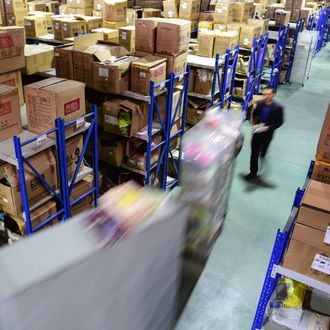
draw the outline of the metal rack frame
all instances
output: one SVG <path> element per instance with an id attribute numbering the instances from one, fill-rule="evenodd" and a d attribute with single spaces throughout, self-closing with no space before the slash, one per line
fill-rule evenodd
<path id="1" fill-rule="evenodd" d="M 318 20 L 316 26 L 316 30 L 319 31 L 319 34 L 316 49 L 316 53 L 318 53 L 325 44 L 324 39 L 325 33 L 328 23 L 329 18 L 327 9 L 322 9 L 319 14 Z"/>
<path id="2" fill-rule="evenodd" d="M 67 123 L 61 118 L 56 119 L 54 128 L 40 135 L 37 135 L 23 142 L 19 136 L 15 136 L 13 140 L 18 171 L 23 213 L 25 219 L 26 235 L 30 235 L 49 223 L 58 216 L 61 216 L 61 222 L 71 217 L 71 207 L 76 204 L 88 195 L 94 194 L 94 202 L 95 208 L 98 204 L 98 171 L 97 122 L 97 107 L 93 104 L 92 112 L 80 118 Z M 29 204 L 25 179 L 25 174 L 24 165 L 26 165 L 49 192 L 48 200 L 54 197 L 61 204 L 61 209 L 34 228 L 32 228 L 30 213 L 32 209 Z M 33 167 L 28 158 L 41 152 L 54 145 L 56 146 L 57 154 L 58 174 L 60 189 L 55 191 L 37 170 Z M 77 129 L 83 125 L 87 128 L 86 137 L 84 142 L 83 149 L 77 163 L 72 180 L 68 181 L 68 175 L 66 161 L 66 140 L 74 135 L 65 136 L 65 128 L 76 125 Z M 93 188 L 75 200 L 70 203 L 70 196 L 74 185 L 77 181 L 79 170 L 84 158 L 88 144 L 93 139 L 93 168 L 92 170 L 94 178 L 93 183 Z M 31 154 L 25 155 L 23 148 L 35 143 L 38 145 L 49 139 L 49 136 L 55 134 L 56 142 L 47 144 L 47 147 L 42 148 Z M 85 120 L 92 117 L 90 125 L 85 125 Z M 83 132 L 85 130 L 79 130 L 75 135 Z M 87 170 L 86 174 L 90 174 Z"/>

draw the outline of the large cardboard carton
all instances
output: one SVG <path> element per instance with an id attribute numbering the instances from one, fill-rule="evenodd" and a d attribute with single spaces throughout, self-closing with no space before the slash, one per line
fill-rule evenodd
<path id="1" fill-rule="evenodd" d="M 63 39 L 68 38 L 70 38 L 81 34 L 85 34 L 87 31 L 87 24 L 84 20 L 70 19 L 64 19 L 61 21 L 62 27 Z"/>
<path id="2" fill-rule="evenodd" d="M 135 21 L 135 36 L 136 42 L 135 47 L 136 51 L 140 51 L 150 53 L 154 53 L 155 51 L 156 39 L 156 34 L 158 22 L 157 20 L 148 18 L 150 19 L 139 19 Z"/>
<path id="3" fill-rule="evenodd" d="M 112 43 L 119 43 L 119 30 L 117 29 L 99 28 L 100 29 L 95 29 L 90 32 L 95 33 L 102 33 L 103 35 L 103 40 Z"/>
<path id="4" fill-rule="evenodd" d="M 25 18 L 28 14 L 27 10 L 23 10 L 25 11 L 14 14 L 7 14 L 7 25 L 10 26 L 17 26 L 24 27 L 24 16 Z"/>
<path id="5" fill-rule="evenodd" d="M 47 8 L 46 3 L 39 2 L 35 1 L 31 1 L 27 3 L 27 7 L 29 12 L 39 11 L 43 11 L 46 12 L 47 10 Z"/>
<path id="6" fill-rule="evenodd" d="M 42 36 L 47 35 L 48 31 L 48 27 L 45 16 L 27 16 L 29 17 L 25 17 L 24 21 L 26 37 L 29 37 L 34 38 Z"/>
<path id="7" fill-rule="evenodd" d="M 126 20 L 125 20 L 118 22 L 112 22 L 104 20 L 103 21 L 103 26 L 104 28 L 113 29 L 120 29 L 118 28 L 126 26 L 128 25 Z"/>
<path id="8" fill-rule="evenodd" d="M 235 2 L 234 8 L 233 11 L 233 21 L 238 22 L 244 23 L 252 16 L 253 8 L 253 3 L 251 2 Z"/>
<path id="9" fill-rule="evenodd" d="M 156 17 L 160 18 L 161 16 L 161 10 L 159 9 L 150 8 L 147 8 L 143 9 L 143 14 L 142 12 L 143 16 L 141 17 L 146 18 L 152 18 Z"/>
<path id="10" fill-rule="evenodd" d="M 10 214 L 18 216 L 22 213 L 22 206 L 19 181 L 18 175 L 16 167 L 10 164 L 5 164 L 0 167 L 1 178 L 0 179 L 0 209 Z M 53 153 L 49 148 L 47 150 L 29 158 L 29 161 L 33 167 L 37 170 L 54 190 L 57 190 L 57 179 L 56 162 Z M 25 172 L 25 177 L 27 193 L 30 207 L 49 195 L 50 195 L 49 191 L 35 175 L 29 167 L 26 165 L 24 166 Z"/>
<path id="11" fill-rule="evenodd" d="M 291 13 L 291 11 L 283 10 L 280 9 L 275 11 L 275 23 L 277 26 L 281 26 L 288 25 L 290 21 Z"/>
<path id="12" fill-rule="evenodd" d="M 47 12 L 43 12 L 37 11 L 35 12 L 29 12 L 29 16 L 36 16 L 41 17 L 39 16 L 45 17 L 46 21 L 47 29 L 48 32 L 53 32 L 53 22 L 52 18 L 54 15 L 53 13 Z"/>
<path id="13" fill-rule="evenodd" d="M 320 254 L 329 257 L 329 253 L 321 249 L 312 246 L 294 239 L 291 239 L 288 249 L 285 255 L 283 265 L 284 267 L 312 278 L 330 284 L 330 277 L 325 273 L 313 270 L 311 267 L 316 254 Z"/>
<path id="14" fill-rule="evenodd" d="M 135 49 L 135 26 L 126 26 L 128 27 L 123 27 L 119 29 L 119 44 L 123 47 L 127 49 L 130 53 L 134 53 Z"/>
<path id="15" fill-rule="evenodd" d="M 197 69 L 196 72 L 194 88 L 195 93 L 199 93 L 205 95 L 211 95 L 212 89 L 212 84 L 214 75 L 212 70 L 204 69 Z M 216 86 L 216 91 L 218 91 L 218 86 Z"/>
<path id="16" fill-rule="evenodd" d="M 180 1 L 179 14 L 179 18 L 187 20 L 194 20 L 199 18 L 200 6 L 200 0 L 182 0 Z"/>
<path id="17" fill-rule="evenodd" d="M 217 31 L 203 31 L 198 34 L 198 49 L 197 54 L 198 56 L 213 57 L 213 53 L 215 36 L 217 35 Z"/>
<path id="18" fill-rule="evenodd" d="M 227 24 L 233 22 L 234 9 L 235 5 L 236 4 L 232 3 L 217 2 L 215 7 L 214 22 L 216 23 L 223 24 Z"/>
<path id="19" fill-rule="evenodd" d="M 104 9 L 103 7 L 104 12 L 103 19 L 107 21 L 118 22 L 126 20 L 127 8 L 127 0 L 105 0 L 104 3 Z"/>
<path id="20" fill-rule="evenodd" d="M 153 81 L 156 85 L 166 80 L 166 58 L 162 58 L 150 55 L 133 62 L 132 61 L 131 68 L 131 91 L 145 95 L 149 95 L 150 86 L 150 82 Z"/>
<path id="21" fill-rule="evenodd" d="M 312 227 L 319 230 L 325 231 L 327 227 L 330 223 L 330 186 L 324 183 L 312 180 L 311 180 L 303 198 L 296 222 Z"/>
<path id="22" fill-rule="evenodd" d="M 159 54 L 155 54 L 156 56 L 163 57 L 167 59 L 166 70 L 166 74 L 168 77 L 169 73 L 175 73 L 175 75 L 179 75 L 184 73 L 186 72 L 188 52 L 185 51 L 180 54 L 175 56 L 174 56 Z"/>
<path id="23" fill-rule="evenodd" d="M 253 12 L 252 16 L 255 17 L 263 17 L 265 16 L 266 8 L 266 4 L 260 3 L 253 3 Z"/>
<path id="24" fill-rule="evenodd" d="M 300 9 L 292 9 L 291 14 L 290 21 L 295 22 L 298 20 L 299 20 L 300 16 Z"/>
<path id="25" fill-rule="evenodd" d="M 93 176 L 90 174 L 82 180 L 75 184 L 72 191 L 70 198 L 71 203 L 72 202 L 77 199 L 81 196 L 90 191 L 93 187 Z M 78 214 L 88 210 L 94 207 L 94 195 L 95 194 L 91 193 L 77 203 L 72 206 L 71 207 L 71 216 L 74 216 Z"/>
<path id="26" fill-rule="evenodd" d="M 66 164 L 68 171 L 68 179 L 70 180 L 72 179 L 81 155 L 83 147 L 83 136 L 84 135 L 80 134 L 76 136 L 71 138 L 66 141 Z M 82 171 L 83 171 L 84 167 L 83 161 L 79 168 L 78 173 Z"/>
<path id="27" fill-rule="evenodd" d="M 305 18 L 305 25 L 307 25 L 310 17 L 313 13 L 313 9 L 312 8 L 308 8 L 304 7 L 300 10 L 300 17 L 299 17 L 300 19 Z"/>
<path id="28" fill-rule="evenodd" d="M 54 47 L 46 44 L 40 44 L 36 45 L 25 45 L 24 53 L 25 55 L 25 66 L 23 70 L 22 68 L 22 73 L 26 75 L 31 75 L 38 72 L 43 72 L 48 70 L 52 68 L 53 66 L 54 51 Z"/>
<path id="29" fill-rule="evenodd" d="M 261 26 L 249 25 L 242 25 L 241 27 L 241 31 L 239 41 L 239 45 L 246 48 L 250 48 L 252 47 L 254 38 L 258 38 L 260 36 L 261 32 Z"/>
<path id="30" fill-rule="evenodd" d="M 134 135 L 140 130 L 146 126 L 148 121 L 148 105 L 146 102 L 136 101 L 137 100 L 132 101 L 124 100 L 125 101 L 111 100 L 104 103 L 104 130 L 108 132 L 128 137 L 132 137 Z"/>
<path id="31" fill-rule="evenodd" d="M 93 62 L 93 77 L 94 89 L 102 92 L 116 94 L 120 94 L 125 92 L 129 90 L 130 76 L 130 66 L 133 61 L 139 60 L 139 58 L 131 56 L 112 62 Z"/>
<path id="32" fill-rule="evenodd" d="M 0 75 L 0 84 L 9 85 L 7 86 L 15 87 L 18 89 L 19 101 L 20 105 L 23 105 L 24 103 L 23 89 L 22 85 L 21 72 L 22 71 L 19 70 L 8 73 L 7 73 Z"/>
<path id="33" fill-rule="evenodd" d="M 319 140 L 316 153 L 316 159 L 322 161 L 326 162 L 330 162 L 330 102 L 328 108 L 328 109 L 324 120 Z"/>
<path id="34" fill-rule="evenodd" d="M 233 50 L 237 44 L 238 35 L 237 32 L 219 32 L 215 37 L 214 47 L 213 58 L 217 54 L 218 54 L 222 55 L 226 53 L 227 49 L 229 49 Z"/>
<path id="35" fill-rule="evenodd" d="M 126 140 L 121 138 L 114 137 L 109 140 L 101 139 L 100 138 L 98 142 L 99 150 L 99 159 L 113 166 L 120 167 L 123 163 L 124 162 L 125 144 Z"/>
<path id="36" fill-rule="evenodd" d="M 312 175 L 312 180 L 319 181 L 328 184 L 330 184 L 330 164 L 320 161 L 316 161 L 314 165 L 314 167 Z"/>
<path id="37" fill-rule="evenodd" d="M 76 81 L 61 79 L 63 78 L 50 78 L 25 86 L 24 88 L 26 104 L 28 127 L 29 130 L 36 133 L 42 133 L 54 127 L 54 122 L 56 118 L 62 118 L 67 122 L 82 117 L 85 113 L 85 84 Z"/>
<path id="38" fill-rule="evenodd" d="M 6 0 L 5 3 L 6 16 L 13 15 L 13 16 L 20 15 L 24 15 L 24 13 L 26 17 L 28 11 L 26 1 L 24 0 Z"/>
<path id="39" fill-rule="evenodd" d="M 24 28 L 18 27 L 0 27 L 0 45 L 1 43 L 0 52 L 0 74 L 17 70 L 22 68 L 25 66 L 24 55 L 24 46 L 25 42 L 24 35 Z"/>
<path id="40" fill-rule="evenodd" d="M 0 141 L 7 139 L 22 132 L 22 128 L 18 90 L 16 87 L 8 86 L 9 85 L 0 84 Z"/>
<path id="41" fill-rule="evenodd" d="M 97 29 L 102 28 L 103 24 L 103 21 L 101 17 L 85 16 L 76 16 L 76 19 L 80 20 L 84 20 L 82 21 L 86 22 L 86 29 L 87 33 L 91 33 L 93 29 L 94 30 Z"/>
<path id="42" fill-rule="evenodd" d="M 54 48 L 54 59 L 56 74 L 57 77 L 68 79 L 74 79 L 74 75 L 73 56 L 73 46 L 60 46 Z"/>
<path id="43" fill-rule="evenodd" d="M 157 34 L 156 52 L 159 54 L 172 55 L 176 55 L 184 51 L 188 50 L 190 38 L 190 22 L 185 20 L 175 19 L 168 20 L 162 21 L 158 23 Z"/>
<path id="44" fill-rule="evenodd" d="M 261 34 L 263 34 L 263 35 L 268 31 L 269 23 L 269 19 L 254 19 L 250 18 L 247 23 L 248 25 L 252 25 L 261 26 Z"/>
<path id="45" fill-rule="evenodd" d="M 53 18 L 52 16 L 53 27 L 54 35 L 54 39 L 57 40 L 61 41 L 63 40 L 63 36 L 62 21 L 65 19 L 62 17 L 58 17 L 54 16 Z"/>
<path id="46" fill-rule="evenodd" d="M 210 21 L 199 21 L 198 26 L 198 32 L 201 32 L 213 30 L 214 26 L 214 22 Z"/>
<path id="47" fill-rule="evenodd" d="M 166 0 L 168 1 L 163 1 L 163 14 L 165 18 L 178 18 L 178 11 L 177 6 L 174 0 Z"/>
<path id="48" fill-rule="evenodd" d="M 200 16 L 199 17 L 200 21 L 210 21 L 214 22 L 214 11 L 207 11 L 203 12 L 200 12 Z"/>

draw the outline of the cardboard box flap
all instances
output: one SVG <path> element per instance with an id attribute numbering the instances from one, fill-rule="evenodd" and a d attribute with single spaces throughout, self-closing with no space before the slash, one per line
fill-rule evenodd
<path id="1" fill-rule="evenodd" d="M 312 180 L 311 180 L 302 200 L 302 205 L 313 208 L 322 210 L 325 212 L 329 212 L 330 214 L 330 185 L 320 182 Z"/>
<path id="2" fill-rule="evenodd" d="M 0 100 L 4 95 L 2 94 L 12 92 L 16 90 L 18 90 L 18 88 L 13 86 L 8 85 L 0 83 Z M 8 95 L 4 96 L 7 97 L 7 96 Z"/>
<path id="3" fill-rule="evenodd" d="M 64 81 L 55 84 L 49 85 L 41 89 L 56 93 L 67 92 L 71 92 L 69 91 L 73 88 L 84 88 L 85 86 L 85 84 L 84 83 L 72 80 L 62 80 Z"/>
<path id="4" fill-rule="evenodd" d="M 122 102 L 121 102 L 119 106 L 119 111 L 134 112 L 138 112 L 141 116 L 142 114 L 142 113 L 141 109 L 140 104 L 136 103 L 126 100 Z"/>
<path id="5" fill-rule="evenodd" d="M 140 58 L 132 56 L 123 57 L 125 58 L 121 58 L 117 59 L 114 63 L 111 63 L 111 66 L 116 67 L 119 69 L 123 69 L 125 70 L 129 68 L 131 63 L 131 62 L 136 61 Z"/>
<path id="6" fill-rule="evenodd" d="M 99 40 L 103 40 L 103 33 L 101 32 L 94 32 L 96 33 L 87 34 L 80 36 L 75 37 L 74 40 L 74 50 L 77 51 L 83 51 L 90 46 L 96 45 L 98 41 Z"/>
<path id="7" fill-rule="evenodd" d="M 150 68 L 159 64 L 166 62 L 166 58 L 163 58 L 151 55 L 147 55 L 139 60 L 132 63 L 135 67 L 144 68 Z"/>
<path id="8" fill-rule="evenodd" d="M 188 101 L 189 107 L 191 107 L 195 109 L 204 110 L 206 110 L 209 106 L 209 101 L 202 99 L 196 98 L 192 98 L 191 96 Z"/>
<path id="9" fill-rule="evenodd" d="M 134 31 L 135 30 L 135 26 L 131 25 L 129 26 L 122 27 L 118 30 L 122 31 L 129 30 L 130 31 Z"/>
<path id="10" fill-rule="evenodd" d="M 65 79 L 61 78 L 53 77 L 55 78 L 50 78 L 42 80 L 38 82 L 37 82 L 24 86 L 24 88 L 42 89 L 46 88 L 47 87 L 52 85 L 62 83 L 60 82 L 66 81 Z"/>
<path id="11" fill-rule="evenodd" d="M 45 52 L 48 52 L 54 50 L 54 46 L 52 46 L 44 44 L 40 44 L 36 45 L 25 45 L 24 50 L 24 54 L 26 57 L 31 56 Z"/>

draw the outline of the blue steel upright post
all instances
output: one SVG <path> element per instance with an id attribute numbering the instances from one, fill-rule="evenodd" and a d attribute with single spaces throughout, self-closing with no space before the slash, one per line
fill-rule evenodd
<path id="1" fill-rule="evenodd" d="M 93 142 L 93 165 L 94 185 L 94 206 L 96 207 L 98 206 L 99 190 L 99 185 L 98 178 L 99 180 L 98 174 L 99 170 L 98 165 L 98 133 L 97 112 L 97 107 L 94 103 L 92 106 L 92 111 L 94 114 L 93 123 L 94 127 Z"/>
<path id="2" fill-rule="evenodd" d="M 219 54 L 216 54 L 215 63 L 214 73 L 212 83 L 211 98 L 210 103 L 210 107 L 212 107 L 214 103 L 216 91 L 217 86 L 217 84 L 219 88 L 219 61 L 220 57 Z"/>

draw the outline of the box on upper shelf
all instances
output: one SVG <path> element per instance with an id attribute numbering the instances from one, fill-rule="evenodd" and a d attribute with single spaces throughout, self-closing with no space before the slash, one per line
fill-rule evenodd
<path id="1" fill-rule="evenodd" d="M 135 50 L 138 51 L 150 53 L 154 53 L 155 51 L 156 39 L 156 34 L 158 22 L 161 19 L 147 18 L 145 19 L 137 19 L 135 22 L 135 39 L 136 41 L 135 46 Z"/>
<path id="2" fill-rule="evenodd" d="M 238 22 L 244 23 L 247 22 L 248 19 L 251 18 L 253 10 L 253 3 L 251 2 L 235 2 L 235 4 L 233 10 L 233 21 Z"/>
<path id="3" fill-rule="evenodd" d="M 199 21 L 198 26 L 198 32 L 202 32 L 206 31 L 213 30 L 214 26 L 214 22 L 212 21 Z"/>
<path id="4" fill-rule="evenodd" d="M 159 9 L 150 8 L 146 8 L 143 10 L 143 14 L 142 17 L 145 18 L 154 18 L 156 17 L 160 18 L 161 16 L 161 10 Z"/>
<path id="5" fill-rule="evenodd" d="M 276 10 L 280 9 L 284 9 L 285 8 L 284 4 L 271 4 L 273 5 L 268 5 L 267 8 L 265 17 L 269 19 L 273 19 L 275 18 L 275 14 Z"/>
<path id="6" fill-rule="evenodd" d="M 59 78 L 50 78 L 28 85 L 24 86 L 28 126 L 29 130 L 38 134 L 44 133 L 44 132 L 53 128 L 55 119 L 58 118 L 63 118 L 65 122 L 80 118 L 85 114 L 85 84 L 76 81 Z M 70 129 L 76 129 L 72 125 Z"/>
<path id="7" fill-rule="evenodd" d="M 47 29 L 49 33 L 52 33 L 53 31 L 53 22 L 52 18 L 54 15 L 55 14 L 48 12 L 44 12 L 37 11 L 33 12 L 28 12 L 29 16 L 41 16 L 45 17 L 46 21 Z"/>
<path id="8" fill-rule="evenodd" d="M 21 106 L 24 105 L 23 87 L 22 86 L 21 72 L 20 70 L 16 70 L 16 71 L 5 73 L 0 75 L 0 84 L 9 85 L 7 86 L 16 87 L 18 90 L 19 102 Z"/>
<path id="9" fill-rule="evenodd" d="M 48 34 L 48 26 L 47 24 L 46 17 L 42 16 L 29 16 L 24 18 L 25 31 L 26 37 L 37 38 Z"/>
<path id="10" fill-rule="evenodd" d="M 184 51 L 183 52 L 175 56 L 159 54 L 154 54 L 157 56 L 161 57 L 166 58 L 167 62 L 166 63 L 166 75 L 168 78 L 169 73 L 175 73 L 175 75 L 179 75 L 184 73 L 186 72 L 188 52 Z"/>
<path id="11" fill-rule="evenodd" d="M 72 179 L 74 174 L 80 157 L 83 149 L 83 136 L 82 134 L 78 134 L 78 135 L 66 140 L 66 163 L 68 176 L 68 180 Z M 82 172 L 84 168 L 84 163 L 82 162 L 79 168 L 78 173 Z"/>
<path id="12" fill-rule="evenodd" d="M 47 10 L 47 8 L 46 3 L 43 2 L 31 1 L 27 3 L 27 5 L 28 11 L 32 11 L 30 12 L 37 11 L 42 11 L 46 12 Z"/>
<path id="13" fill-rule="evenodd" d="M 250 18 L 247 23 L 248 25 L 252 25 L 261 26 L 261 34 L 264 35 L 265 35 L 268 30 L 269 24 L 269 19 L 256 19 Z"/>
<path id="14" fill-rule="evenodd" d="M 123 47 L 127 49 L 129 53 L 134 53 L 135 49 L 135 26 L 126 26 L 128 27 L 123 27 L 119 29 L 119 44 Z"/>
<path id="15" fill-rule="evenodd" d="M 220 32 L 215 36 L 214 47 L 213 56 L 214 58 L 217 54 L 222 55 L 226 53 L 227 49 L 233 50 L 237 44 L 238 39 L 238 35 L 236 31 L 232 31 L 234 32 Z"/>
<path id="16" fill-rule="evenodd" d="M 74 78 L 73 54 L 73 46 L 59 46 L 54 48 L 54 53 L 56 76 L 60 78 L 70 79 L 73 80 Z"/>
<path id="17" fill-rule="evenodd" d="M 280 9 L 275 11 L 275 22 L 276 26 L 285 26 L 289 24 L 291 16 L 291 11 L 283 10 Z"/>
<path id="18" fill-rule="evenodd" d="M 111 43 L 115 43 L 119 44 L 119 30 L 117 29 L 99 28 L 97 29 L 92 30 L 92 33 L 102 33 L 103 35 L 103 40 Z"/>
<path id="19" fill-rule="evenodd" d="M 106 21 L 116 22 L 120 22 L 126 20 L 127 8 L 127 0 L 105 0 L 104 2 L 103 9 L 104 13 L 103 14 L 103 19 Z"/>
<path id="20" fill-rule="evenodd" d="M 168 1 L 163 1 L 163 9 L 164 17 L 167 18 L 178 18 L 178 9 L 176 4 L 174 0 L 166 0 Z"/>
<path id="21" fill-rule="evenodd" d="M 214 21 L 215 23 L 226 24 L 233 22 L 235 4 L 233 3 L 228 2 L 228 3 L 221 2 L 217 2 L 215 8 Z"/>
<path id="22" fill-rule="evenodd" d="M 261 33 L 261 26 L 249 25 L 244 25 L 241 27 L 241 31 L 239 41 L 239 45 L 243 47 L 250 48 L 252 47 L 254 38 L 259 38 L 259 37 Z"/>
<path id="23" fill-rule="evenodd" d="M 181 0 L 180 2 L 179 13 L 179 17 L 180 19 L 191 20 L 197 19 L 199 18 L 200 6 L 200 0 Z"/>

